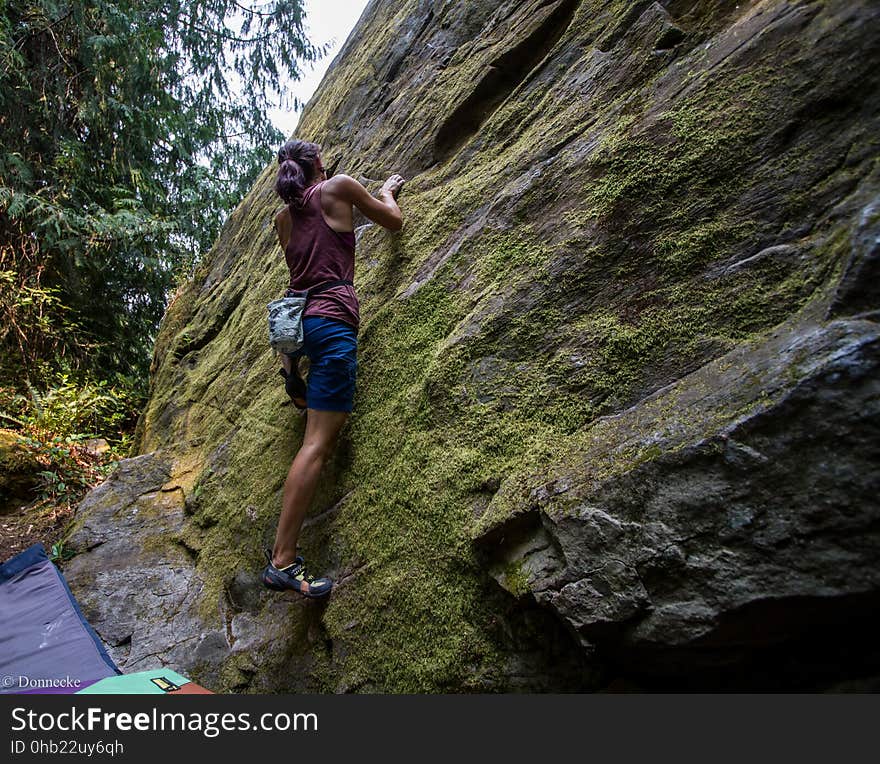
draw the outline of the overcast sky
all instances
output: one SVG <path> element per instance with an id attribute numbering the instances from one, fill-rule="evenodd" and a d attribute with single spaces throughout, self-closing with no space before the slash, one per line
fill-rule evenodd
<path id="1" fill-rule="evenodd" d="M 327 43 L 331 43 L 328 55 L 315 64 L 311 72 L 307 63 L 304 79 L 290 84 L 290 93 L 304 103 L 308 102 L 323 77 L 325 72 L 347 38 L 367 4 L 369 0 L 305 0 L 304 5 L 307 13 L 306 28 L 308 39 L 317 46 Z M 270 112 L 270 116 L 276 127 L 284 133 L 285 137 L 290 137 L 294 131 L 299 118 L 299 112 L 278 109 Z"/>

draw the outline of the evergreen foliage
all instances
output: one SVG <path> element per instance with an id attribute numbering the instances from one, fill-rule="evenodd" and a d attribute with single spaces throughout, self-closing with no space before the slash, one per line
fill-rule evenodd
<path id="1" fill-rule="evenodd" d="M 301 61 L 314 61 L 324 52 L 306 41 L 301 0 L 273 0 L 261 3 L 231 0 L 0 0 L 0 381 L 22 390 L 27 381 L 42 387 L 55 374 L 65 372 L 81 377 L 145 380 L 153 337 L 175 279 L 186 275 L 216 237 L 226 215 L 250 187 L 284 136 L 269 122 L 266 111 L 276 103 L 283 77 L 299 78 Z"/>

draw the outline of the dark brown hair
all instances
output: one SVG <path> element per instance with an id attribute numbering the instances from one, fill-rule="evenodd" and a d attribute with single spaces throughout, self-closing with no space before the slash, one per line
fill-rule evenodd
<path id="1" fill-rule="evenodd" d="M 276 193 L 288 204 L 301 204 L 303 193 L 308 183 L 318 175 L 318 155 L 320 151 L 320 145 L 302 140 L 294 139 L 285 143 L 278 151 L 279 170 L 275 186 Z"/>

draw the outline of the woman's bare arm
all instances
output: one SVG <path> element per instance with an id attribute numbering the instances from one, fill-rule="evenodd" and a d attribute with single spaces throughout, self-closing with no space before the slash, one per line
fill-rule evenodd
<path id="1" fill-rule="evenodd" d="M 396 197 L 405 180 L 399 175 L 393 175 L 387 180 L 378 194 L 378 198 L 371 195 L 361 183 L 347 175 L 336 175 L 325 183 L 324 193 L 331 195 L 343 203 L 353 205 L 372 221 L 392 231 L 400 230 L 403 223 L 401 211 L 396 201 Z"/>

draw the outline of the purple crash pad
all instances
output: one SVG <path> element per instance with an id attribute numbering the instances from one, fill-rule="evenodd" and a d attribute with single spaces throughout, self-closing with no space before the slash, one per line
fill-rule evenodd
<path id="1" fill-rule="evenodd" d="M 87 622 L 60 572 L 48 558 L 41 544 L 35 544 L 0 566 L 0 693 L 49 692 L 74 692 L 99 680 L 121 673 L 110 658 L 97 635 Z"/>

